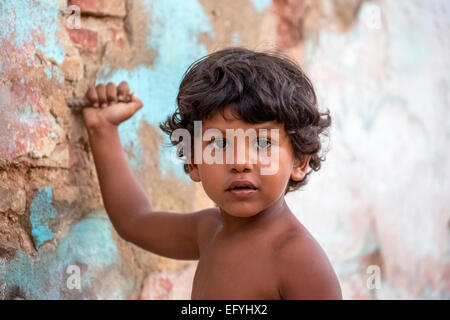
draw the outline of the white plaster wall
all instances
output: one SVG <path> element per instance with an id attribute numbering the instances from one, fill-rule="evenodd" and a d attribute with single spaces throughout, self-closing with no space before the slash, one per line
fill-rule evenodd
<path id="1" fill-rule="evenodd" d="M 450 186 L 450 117 L 449 113 L 450 1 L 403 1 L 387 0 L 365 3 L 359 13 L 358 24 L 347 33 L 321 31 L 318 37 L 308 40 L 306 68 L 318 92 L 321 108 L 329 108 L 334 122 L 328 142 L 329 151 L 320 171 L 312 174 L 309 184 L 301 191 L 287 196 L 287 202 L 328 253 L 342 283 L 344 298 L 397 298 L 401 299 L 430 298 L 450 298 L 450 210 L 449 206 Z M 380 289 L 371 289 L 367 284 L 375 275 L 366 271 L 369 265 L 379 265 L 381 284 Z"/>

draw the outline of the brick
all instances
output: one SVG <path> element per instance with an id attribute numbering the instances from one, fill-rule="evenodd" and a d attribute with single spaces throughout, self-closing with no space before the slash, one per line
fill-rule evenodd
<path id="1" fill-rule="evenodd" d="M 62 64 L 61 63 L 60 68 L 64 75 L 65 79 L 72 81 L 77 81 L 82 79 L 84 70 L 83 67 L 83 63 L 80 57 L 78 56 L 72 56 L 70 57 L 66 57 Z"/>
<path id="2" fill-rule="evenodd" d="M 63 202 L 65 202 L 69 204 L 75 202 L 80 196 L 79 192 L 79 188 L 74 186 L 69 186 L 63 185 L 58 187 L 54 187 L 53 192 L 53 197 L 54 201 Z"/>
<path id="3" fill-rule="evenodd" d="M 196 269 L 197 263 L 193 263 L 184 269 L 176 272 L 152 272 L 144 279 L 141 291 L 138 298 L 140 300 L 170 300 L 174 299 L 179 300 L 186 300 L 190 299 L 193 281 Z"/>
<path id="4" fill-rule="evenodd" d="M 60 94 L 55 94 L 49 97 L 51 109 L 52 114 L 53 114 L 60 118 L 64 118 L 70 111 L 64 99 L 64 96 Z M 60 67 L 62 70 L 61 66 Z"/>
<path id="5" fill-rule="evenodd" d="M 302 1 L 284 0 L 274 0 L 273 5 L 274 3 L 275 12 L 278 17 L 277 28 L 277 44 L 282 48 L 289 48 L 294 46 L 301 40 L 303 28 L 302 26 L 303 20 L 303 16 L 306 4 Z"/>
<path id="6" fill-rule="evenodd" d="M 121 50 L 125 48 L 126 44 L 126 37 L 125 33 L 122 29 L 110 28 L 109 30 L 111 38 L 111 40 L 115 45 L 117 48 L 121 49 Z"/>
<path id="7" fill-rule="evenodd" d="M 81 169 L 85 167 L 86 165 L 84 158 L 83 151 L 82 151 L 78 148 L 74 147 L 70 147 L 69 152 L 69 168 L 74 169 Z"/>
<path id="8" fill-rule="evenodd" d="M 15 188 L 0 188 L 0 212 L 5 212 L 11 210 L 20 214 L 25 212 L 26 202 L 26 194 L 24 190 Z"/>
<path id="9" fill-rule="evenodd" d="M 68 28 L 66 29 L 72 42 L 73 42 L 83 49 L 90 53 L 95 53 L 97 49 L 98 37 L 98 36 L 97 32 L 87 29 L 79 28 L 81 29 L 70 29 Z"/>
<path id="10" fill-rule="evenodd" d="M 125 0 L 70 0 L 68 5 L 75 5 L 79 7 L 82 15 L 88 15 L 101 16 L 99 17 L 106 16 L 120 17 L 122 18 L 126 16 Z"/>

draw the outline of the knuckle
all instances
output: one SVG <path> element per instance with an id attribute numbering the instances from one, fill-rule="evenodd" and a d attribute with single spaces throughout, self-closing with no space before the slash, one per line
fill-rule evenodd
<path id="1" fill-rule="evenodd" d="M 92 88 L 89 88 L 86 90 L 85 97 L 89 98 L 92 94 Z"/>

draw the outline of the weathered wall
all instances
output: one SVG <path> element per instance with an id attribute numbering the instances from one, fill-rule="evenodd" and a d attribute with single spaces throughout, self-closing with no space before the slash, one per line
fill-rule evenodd
<path id="1" fill-rule="evenodd" d="M 213 205 L 199 185 L 189 180 L 157 126 L 174 109 L 177 87 L 183 73 L 191 62 L 211 51 L 230 45 L 244 45 L 254 49 L 280 47 L 302 63 L 316 84 L 322 108 L 330 108 L 334 121 L 327 160 L 303 191 L 287 196 L 290 205 L 328 252 L 342 282 L 345 298 L 450 298 L 448 177 L 449 121 L 448 106 L 449 6 L 446 1 L 413 2 L 383 1 L 242 0 L 225 1 L 201 0 L 179 1 L 124 0 L 96 1 L 21 0 L 0 2 L 0 210 L 0 297 L 32 299 L 108 298 L 151 299 L 189 298 L 192 278 L 196 263 L 161 258 L 122 241 L 113 229 L 103 209 L 94 166 L 80 117 L 69 112 L 63 98 L 83 95 L 88 87 L 100 82 L 128 80 L 133 91 L 144 101 L 144 108 L 119 128 L 131 164 L 157 210 L 189 212 Z M 367 285 L 369 264 L 381 267 L 381 289 L 370 289 Z M 74 17 L 63 10 L 72 4 L 81 8 L 80 26 L 74 29 Z M 74 273 L 70 266 L 80 267 L 81 290 L 68 286 Z"/>
<path id="2" fill-rule="evenodd" d="M 84 129 L 79 115 L 70 114 L 63 98 L 83 95 L 88 87 L 100 82 L 127 80 L 135 93 L 144 101 L 146 108 L 130 121 L 120 127 L 120 133 L 131 164 L 148 193 L 155 209 L 189 212 L 212 205 L 198 185 L 189 182 L 179 169 L 179 163 L 170 162 L 170 148 L 160 148 L 164 138 L 155 125 L 174 109 L 174 94 L 182 73 L 190 61 L 207 53 L 205 46 L 197 42 L 198 33 L 211 32 L 201 6 L 196 2 L 176 5 L 176 1 L 155 2 L 145 1 L 37 1 L 1 2 L 1 81 L 0 85 L 2 117 L 0 121 L 0 243 L 1 253 L 0 286 L 2 298 L 64 298 L 138 298 L 145 275 L 153 271 L 162 270 L 171 271 L 180 270 L 194 263 L 166 259 L 146 252 L 121 240 L 113 229 L 103 209 L 95 169 Z M 67 288 L 67 282 L 74 273 L 72 265 L 80 267 L 81 290 Z M 66 15 L 64 9 L 69 5 L 77 5 L 81 10 L 81 23 L 79 28 L 74 28 L 74 16 Z"/>
<path id="3" fill-rule="evenodd" d="M 303 41 L 293 45 L 290 50 L 299 55 L 316 86 L 321 106 L 330 109 L 334 120 L 329 142 L 330 151 L 321 172 L 313 177 L 303 192 L 288 197 L 290 204 L 328 252 L 343 285 L 344 298 L 369 298 L 431 299 L 450 298 L 450 189 L 449 178 L 450 122 L 449 105 L 450 3 L 446 1 L 397 1 L 386 0 L 375 2 L 355 1 L 354 21 L 350 24 L 337 7 L 332 10 L 319 7 L 308 11 L 319 19 L 308 26 Z M 379 289 L 373 287 L 377 274 L 381 279 Z"/>

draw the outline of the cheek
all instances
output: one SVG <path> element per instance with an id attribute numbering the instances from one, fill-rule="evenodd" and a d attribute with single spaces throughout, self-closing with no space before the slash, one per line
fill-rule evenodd
<path id="1" fill-rule="evenodd" d="M 212 164 L 214 165 L 201 165 L 199 168 L 199 174 L 203 185 L 205 189 L 213 190 L 218 189 L 220 189 L 223 183 L 223 181 L 222 174 L 223 170 L 220 165 L 216 165 Z"/>
<path id="2" fill-rule="evenodd" d="M 272 166 L 273 169 L 276 165 L 278 169 L 273 171 L 274 173 L 269 175 L 269 174 L 264 175 L 260 174 L 261 180 L 265 186 L 270 186 L 272 190 L 280 189 L 284 189 L 290 178 L 292 170 L 292 165 L 290 161 L 291 157 L 290 153 L 283 149 L 280 149 L 279 152 L 278 163 L 276 164 L 272 162 L 271 164 L 261 164 L 261 167 L 268 167 Z"/>

